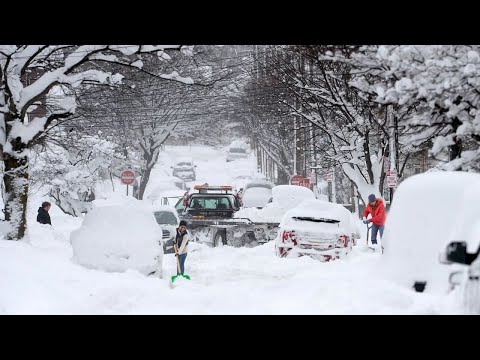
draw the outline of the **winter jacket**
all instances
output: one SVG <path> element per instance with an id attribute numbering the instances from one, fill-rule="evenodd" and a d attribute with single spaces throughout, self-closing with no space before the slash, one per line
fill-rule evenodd
<path id="1" fill-rule="evenodd" d="M 371 213 L 372 217 L 370 220 L 372 223 L 378 226 L 382 226 L 385 225 L 386 216 L 385 207 L 383 202 L 382 199 L 378 198 L 377 197 L 375 206 L 373 208 L 369 203 L 368 205 L 364 211 L 363 216 L 366 217 Z"/>
<path id="2" fill-rule="evenodd" d="M 177 245 L 179 254 L 183 254 L 188 252 L 188 247 L 187 247 L 189 239 L 189 235 L 188 232 L 183 233 L 185 234 L 180 234 L 177 227 L 176 232 L 175 242 Z"/>
<path id="3" fill-rule="evenodd" d="M 42 224 L 47 224 L 51 225 L 51 221 L 49 213 L 43 208 L 41 206 L 38 210 L 37 221 Z"/>

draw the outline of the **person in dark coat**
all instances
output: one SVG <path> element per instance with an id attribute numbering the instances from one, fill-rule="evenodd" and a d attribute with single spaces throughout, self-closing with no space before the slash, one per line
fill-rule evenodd
<path id="1" fill-rule="evenodd" d="M 176 230 L 176 235 L 174 245 L 177 246 L 176 256 L 178 256 L 180 265 L 180 271 L 182 275 L 184 274 L 185 262 L 187 256 L 188 250 L 189 235 L 186 228 L 187 224 L 185 220 L 180 220 L 179 226 Z M 178 268 L 177 270 L 177 275 L 179 275 Z"/>
<path id="2" fill-rule="evenodd" d="M 51 207 L 51 203 L 49 202 L 43 202 L 41 207 L 38 210 L 37 221 L 42 224 L 47 224 L 51 225 L 51 221 L 50 216 L 48 212 L 49 211 Z"/>

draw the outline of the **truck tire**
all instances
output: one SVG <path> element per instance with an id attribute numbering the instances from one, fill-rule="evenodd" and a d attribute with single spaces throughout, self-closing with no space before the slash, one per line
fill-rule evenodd
<path id="1" fill-rule="evenodd" d="M 216 247 L 222 247 L 222 246 L 227 244 L 226 235 L 225 231 L 223 230 L 218 230 L 214 237 L 213 246 Z"/>

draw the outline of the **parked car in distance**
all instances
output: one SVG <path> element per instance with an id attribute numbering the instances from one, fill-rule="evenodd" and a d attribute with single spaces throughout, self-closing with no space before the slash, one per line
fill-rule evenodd
<path id="1" fill-rule="evenodd" d="M 278 234 L 275 240 L 275 251 L 276 255 L 283 258 L 290 257 L 309 256 L 324 262 L 344 257 L 350 252 L 354 243 L 354 239 L 360 237 L 353 215 L 341 205 L 320 200 L 315 199 L 303 201 L 295 207 L 287 211 L 280 222 Z"/>
<path id="2" fill-rule="evenodd" d="M 236 140 L 238 141 L 233 141 L 228 148 L 226 157 L 226 161 L 228 162 L 233 161 L 239 159 L 248 158 L 247 145 L 245 142 L 240 141 Z"/>
<path id="3" fill-rule="evenodd" d="M 172 167 L 173 171 L 172 175 L 180 178 L 184 180 L 195 181 L 196 179 L 196 166 L 191 158 L 179 158 Z"/>

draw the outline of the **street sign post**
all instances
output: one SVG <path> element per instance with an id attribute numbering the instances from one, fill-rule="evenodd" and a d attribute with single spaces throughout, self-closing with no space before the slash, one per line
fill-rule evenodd
<path id="1" fill-rule="evenodd" d="M 128 195 L 128 186 L 134 183 L 135 179 L 135 173 L 134 171 L 130 169 L 125 169 L 121 174 L 120 179 L 123 184 L 127 185 L 127 197 Z"/>
<path id="2" fill-rule="evenodd" d="M 389 175 L 391 176 L 387 176 L 387 186 L 390 188 L 395 188 L 397 185 L 397 175 Z"/>

